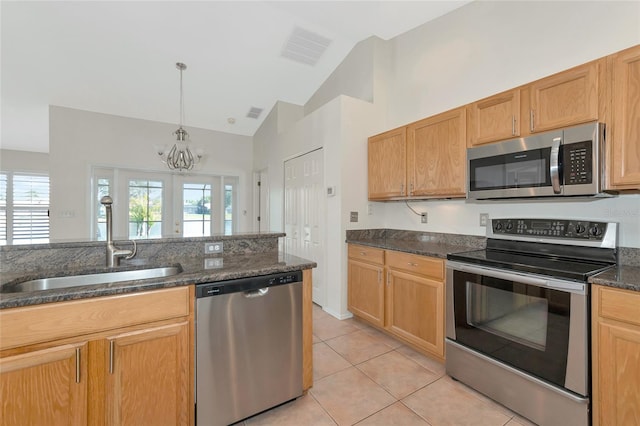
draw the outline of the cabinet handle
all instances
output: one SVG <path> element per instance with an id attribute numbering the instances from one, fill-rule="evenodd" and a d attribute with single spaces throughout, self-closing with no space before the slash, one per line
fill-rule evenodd
<path id="1" fill-rule="evenodd" d="M 412 183 L 411 182 L 410 187 L 409 195 L 412 196 L 414 191 L 414 184 Z"/>
<path id="2" fill-rule="evenodd" d="M 387 275 L 387 286 L 391 285 L 390 284 L 390 273 L 388 270 Z"/>
<path id="3" fill-rule="evenodd" d="M 75 381 L 76 383 L 80 383 L 81 377 L 81 350 L 80 348 L 76 348 L 75 353 L 76 351 L 76 376 Z"/>
<path id="4" fill-rule="evenodd" d="M 109 355 L 109 374 L 113 374 L 114 366 L 114 349 L 115 343 L 112 339 L 112 341 L 110 341 Z"/>
<path id="5" fill-rule="evenodd" d="M 408 265 L 413 267 L 417 267 L 419 265 L 416 263 L 408 262 Z"/>
<path id="6" fill-rule="evenodd" d="M 515 136 L 516 132 L 516 120 L 515 115 L 512 115 L 512 136 Z"/>
<path id="7" fill-rule="evenodd" d="M 361 256 L 366 256 L 366 252 L 362 251 L 360 253 Z"/>
<path id="8" fill-rule="evenodd" d="M 404 190 L 404 184 L 401 184 L 400 192 L 401 194 L 399 195 L 403 196 L 405 195 Z"/>
<path id="9" fill-rule="evenodd" d="M 535 127 L 534 124 L 534 111 L 532 108 L 530 111 L 530 131 L 533 132 Z"/>

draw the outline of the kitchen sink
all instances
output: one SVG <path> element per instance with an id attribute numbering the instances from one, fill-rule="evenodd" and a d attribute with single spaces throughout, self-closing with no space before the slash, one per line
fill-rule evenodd
<path id="1" fill-rule="evenodd" d="M 77 275 L 37 279 L 13 284 L 8 284 L 3 286 L 1 292 L 6 293 L 28 292 L 55 289 L 119 282 L 125 281 L 140 280 L 173 276 L 182 272 L 181 266 L 173 266 L 169 267 L 163 267 L 144 269 Z"/>

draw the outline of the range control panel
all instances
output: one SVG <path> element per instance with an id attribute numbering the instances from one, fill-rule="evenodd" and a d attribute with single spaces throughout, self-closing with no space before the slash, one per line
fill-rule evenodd
<path id="1" fill-rule="evenodd" d="M 591 240 L 602 240 L 607 228 L 607 222 L 601 222 L 574 220 L 541 219 L 492 219 L 492 225 L 493 233 L 501 235 L 519 235 L 537 237 L 546 237 L 565 238 Z"/>

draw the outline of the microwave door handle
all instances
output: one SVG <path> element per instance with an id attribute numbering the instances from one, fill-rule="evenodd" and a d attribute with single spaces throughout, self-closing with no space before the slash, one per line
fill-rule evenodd
<path id="1" fill-rule="evenodd" d="M 562 138 L 558 137 L 553 139 L 552 144 L 550 156 L 550 176 L 553 190 L 554 194 L 561 194 L 560 182 L 559 157 Z"/>

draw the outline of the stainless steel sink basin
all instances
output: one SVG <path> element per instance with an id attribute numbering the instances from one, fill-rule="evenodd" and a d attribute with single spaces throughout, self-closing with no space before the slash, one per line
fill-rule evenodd
<path id="1" fill-rule="evenodd" d="M 178 266 L 162 267 L 145 269 L 122 271 L 70 276 L 47 278 L 32 280 L 14 284 L 7 284 L 2 287 L 2 293 L 30 292 L 35 291 L 83 286 L 135 280 L 140 280 L 172 276 L 182 272 L 182 268 Z"/>

